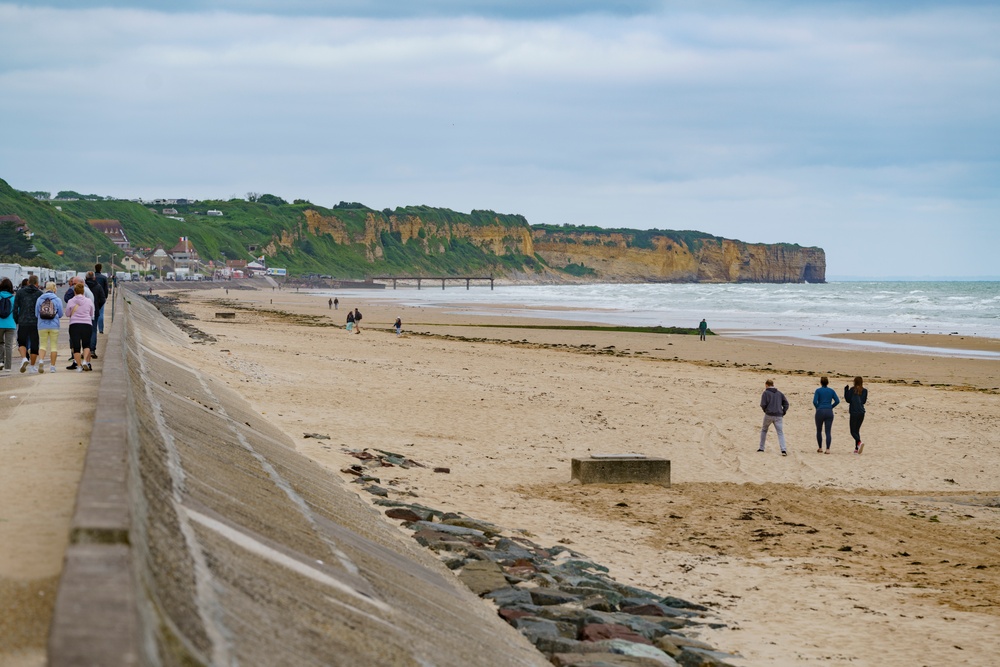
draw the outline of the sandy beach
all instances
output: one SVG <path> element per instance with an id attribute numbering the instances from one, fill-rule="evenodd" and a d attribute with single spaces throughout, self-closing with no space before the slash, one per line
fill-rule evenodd
<path id="1" fill-rule="evenodd" d="M 836 349 L 717 336 L 700 343 L 696 336 L 523 328 L 565 322 L 487 317 L 456 309 L 405 306 L 355 293 L 340 295 L 341 310 L 330 311 L 325 298 L 296 292 L 210 289 L 174 292 L 193 325 L 217 340 L 191 343 L 178 353 L 236 389 L 310 457 L 337 472 L 358 461 L 345 450 L 371 448 L 400 453 L 428 467 L 382 469 L 380 477 L 391 496 L 525 530 L 540 545 L 566 544 L 608 567 L 617 580 L 709 605 L 713 618 L 695 636 L 742 657 L 739 665 L 994 665 L 1000 657 L 1000 517 L 1000 361 Z M 862 456 L 854 456 L 845 406 L 837 408 L 832 455 L 817 454 L 811 399 L 823 373 L 838 392 L 856 375 L 863 375 L 870 393 Z M 671 459 L 673 486 L 571 484 L 570 459 L 591 454 L 629 452 Z M 781 458 L 773 430 L 765 454 L 757 453 L 761 416 L 758 400 L 769 377 L 792 403 L 785 425 L 790 456 Z M 363 311 L 362 333 L 349 336 L 342 327 L 348 306 Z M 390 331 L 397 315 L 405 322 L 402 338 Z M 988 351 L 997 341 L 960 341 Z M 945 336 L 933 344 L 959 347 L 957 339 Z M 222 311 L 236 313 L 234 320 L 215 318 Z"/>
<path id="2" fill-rule="evenodd" d="M 501 319 L 427 307 L 407 307 L 354 294 L 342 296 L 340 311 L 329 311 L 326 299 L 301 293 L 210 290 L 179 293 L 196 327 L 216 337 L 217 343 L 193 344 L 185 354 L 238 389 L 309 456 L 337 471 L 357 461 L 344 450 L 372 448 L 401 453 L 427 468 L 385 468 L 380 476 L 394 496 L 528 531 L 539 544 L 564 543 L 608 566 L 619 581 L 708 604 L 723 628 L 702 627 L 698 637 L 744 657 L 740 664 L 952 664 L 991 665 L 1000 659 L 1000 459 L 999 362 L 881 352 L 850 351 L 713 336 L 701 344 L 695 336 L 531 329 L 520 325 L 565 324 L 547 320 Z M 837 390 L 859 373 L 870 390 L 863 456 L 854 456 L 844 405 L 837 409 L 832 455 L 817 454 L 811 397 L 823 373 Z M 627 452 L 670 458 L 673 487 L 571 484 L 570 459 L 588 454 Z M 791 455 L 781 458 L 772 431 L 766 453 L 756 453 L 761 419 L 758 399 L 766 378 L 773 378 L 792 404 L 784 423 Z M 364 312 L 362 332 L 351 336 L 342 329 L 347 306 Z M 934 344 L 996 346 L 996 341 L 961 341 L 945 336 Z M 397 338 L 390 328 L 397 315 L 404 321 L 404 336 Z M 237 312 L 234 321 L 214 318 L 222 310 Z M 313 432 L 330 436 L 330 441 L 302 437 Z"/>

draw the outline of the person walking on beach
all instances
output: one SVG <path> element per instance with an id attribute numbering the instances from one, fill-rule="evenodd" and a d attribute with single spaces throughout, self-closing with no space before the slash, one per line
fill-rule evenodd
<path id="1" fill-rule="evenodd" d="M 333 299 L 333 304 L 334 310 L 338 310 L 339 308 L 339 298 L 334 297 L 336 298 Z"/>
<path id="2" fill-rule="evenodd" d="M 699 330 L 700 341 L 705 341 L 706 339 L 707 328 L 708 328 L 706 320 L 703 318 L 700 323 L 698 328 Z"/>
<path id="3" fill-rule="evenodd" d="M 362 315 L 356 307 L 354 310 L 354 325 L 355 333 L 360 334 L 360 322 L 362 319 Z"/>
<path id="4" fill-rule="evenodd" d="M 868 394 L 867 389 L 863 387 L 863 379 L 860 375 L 854 378 L 853 387 L 845 384 L 844 393 L 844 399 L 849 405 L 849 427 L 851 435 L 855 442 L 855 454 L 861 455 L 864 445 L 861 439 L 860 430 L 865 417 L 865 406 Z"/>
<path id="5" fill-rule="evenodd" d="M 773 380 L 768 379 L 765 384 L 765 388 L 760 400 L 760 406 L 764 413 L 758 452 L 764 452 L 766 438 L 770 424 L 774 424 L 777 435 L 782 456 L 787 455 L 785 438 L 783 432 L 783 417 L 787 412 L 789 404 L 784 394 L 775 388 Z"/>
<path id="6" fill-rule="evenodd" d="M 39 279 L 35 273 L 27 278 L 28 283 L 16 292 L 15 296 L 13 314 L 17 327 L 17 342 L 21 356 L 20 373 L 27 372 L 30 364 L 30 373 L 37 373 L 36 363 L 37 359 L 39 342 L 37 325 L 38 321 L 35 312 L 35 305 L 42 292 L 38 287 Z"/>
<path id="7" fill-rule="evenodd" d="M 401 329 L 402 325 L 401 318 L 397 317 L 394 323 L 394 328 L 396 332 L 397 337 L 401 335 Z"/>
<path id="8" fill-rule="evenodd" d="M 12 365 L 12 361 L 16 338 L 16 322 L 13 316 L 14 297 L 15 299 L 13 284 L 10 278 L 4 276 L 0 281 L 0 365 L 0 370 L 10 372 Z"/>
<path id="9" fill-rule="evenodd" d="M 822 453 L 822 433 L 825 426 L 826 444 L 826 454 L 829 454 L 832 440 L 832 426 L 834 418 L 834 408 L 841 402 L 836 392 L 828 387 L 829 379 L 824 376 L 820 378 L 821 387 L 817 388 L 814 393 L 813 402 L 816 411 L 815 415 L 816 435 L 818 447 L 817 452 Z"/>
<path id="10" fill-rule="evenodd" d="M 46 351 L 49 352 L 50 359 L 49 372 L 54 374 L 58 350 L 57 346 L 60 324 L 60 319 L 64 314 L 63 304 L 56 292 L 57 287 L 55 282 L 46 282 L 44 293 L 36 301 L 35 311 L 40 342 L 39 347 L 39 359 L 37 367 L 39 373 L 45 373 L 44 364 Z"/>
<path id="11" fill-rule="evenodd" d="M 331 309 L 333 308 L 333 301 L 334 300 L 330 299 L 328 301 L 328 308 Z"/>
<path id="12" fill-rule="evenodd" d="M 346 330 L 348 334 L 353 333 L 353 328 L 355 323 L 354 316 L 353 312 L 349 310 L 347 315 L 346 322 Z"/>
<path id="13" fill-rule="evenodd" d="M 70 367 L 75 367 L 76 372 L 92 371 L 90 345 L 95 308 L 94 303 L 84 295 L 84 283 L 78 281 L 74 286 L 74 296 L 66 306 L 65 313 L 70 316 L 69 335 L 74 362 Z"/>

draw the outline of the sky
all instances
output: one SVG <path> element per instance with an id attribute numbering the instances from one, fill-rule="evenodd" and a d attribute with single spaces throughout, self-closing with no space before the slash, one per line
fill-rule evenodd
<path id="1" fill-rule="evenodd" d="M 257 192 L 329 206 L 344 200 L 379 209 L 415 205 L 521 214 L 531 223 L 693 230 L 754 243 L 792 243 L 825 249 L 828 278 L 1000 277 L 1000 2 L 811 1 L 493 0 L 404 3 L 361 0 L 39 0 L 17 3 L 0 1 L 0 177 L 19 190 L 68 191 L 121 197 L 227 199 Z"/>

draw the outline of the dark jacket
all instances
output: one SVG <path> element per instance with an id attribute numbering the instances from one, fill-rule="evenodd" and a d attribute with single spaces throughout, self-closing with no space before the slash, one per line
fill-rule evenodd
<path id="1" fill-rule="evenodd" d="M 102 288 L 104 291 L 106 299 L 110 294 L 108 279 L 106 275 L 102 273 L 95 273 L 95 278 L 97 282 Z"/>
<path id="2" fill-rule="evenodd" d="M 853 386 L 849 385 L 845 385 L 844 394 L 844 399 L 849 405 L 849 414 L 857 414 L 855 415 L 865 414 L 865 405 L 868 393 L 866 388 L 862 388 L 862 391 L 860 395 L 854 392 Z"/>
<path id="3" fill-rule="evenodd" d="M 13 311 L 14 320 L 20 326 L 37 326 L 38 321 L 35 312 L 36 301 L 43 293 L 38 287 L 30 284 L 15 292 L 15 297 Z"/>
<path id="4" fill-rule="evenodd" d="M 102 288 L 96 278 L 94 279 L 86 279 L 85 283 L 94 295 L 95 303 L 95 315 L 105 304 L 107 297 L 107 293 L 104 288 Z"/>
<path id="5" fill-rule="evenodd" d="M 773 416 L 783 416 L 788 410 L 789 404 L 785 396 L 778 390 L 774 387 L 769 387 L 762 393 L 760 405 L 765 414 Z"/>

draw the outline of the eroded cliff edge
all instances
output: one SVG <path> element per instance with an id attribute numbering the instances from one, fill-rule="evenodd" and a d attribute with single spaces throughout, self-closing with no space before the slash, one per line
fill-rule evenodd
<path id="1" fill-rule="evenodd" d="M 428 260 L 451 267 L 464 246 L 496 259 L 496 275 L 526 274 L 537 279 L 614 282 L 825 282 L 826 261 L 823 249 L 792 244 L 753 244 L 693 231 L 607 229 L 541 225 L 529 226 L 524 218 L 481 211 L 469 216 L 449 211 L 447 216 L 427 215 L 399 210 L 391 214 L 367 210 L 363 216 L 321 215 L 315 211 L 305 211 L 306 224 L 276 243 L 288 249 L 294 248 L 297 235 L 326 235 L 337 244 L 358 248 L 374 271 L 389 253 L 408 250 L 415 276 Z M 464 253 L 466 261 L 486 260 Z"/>
<path id="2" fill-rule="evenodd" d="M 600 280 L 617 281 L 708 282 L 825 282 L 826 262 L 824 249 L 790 244 L 753 244 L 695 232 L 643 231 L 621 230 L 594 232 L 534 229 L 532 235 L 534 250 L 550 266 Z"/>

